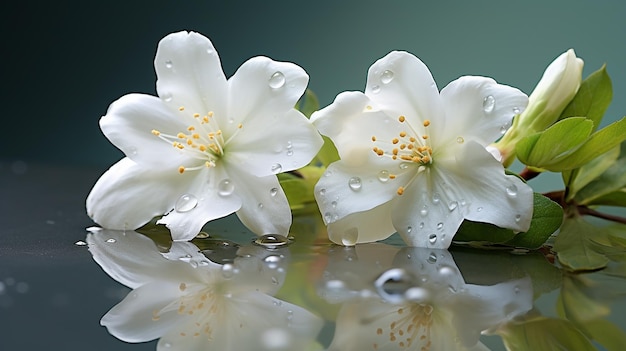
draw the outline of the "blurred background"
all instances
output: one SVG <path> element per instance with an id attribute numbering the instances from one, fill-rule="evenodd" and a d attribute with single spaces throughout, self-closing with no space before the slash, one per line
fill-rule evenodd
<path id="1" fill-rule="evenodd" d="M 468 74 L 490 76 L 502 83 L 515 86 L 529 94 L 546 67 L 557 55 L 572 47 L 585 61 L 584 77 L 606 63 L 614 85 L 614 98 L 605 124 L 626 114 L 626 50 L 624 43 L 626 3 L 622 1 L 450 1 L 279 1 L 189 1 L 13 2 L 2 10 L 3 65 L 3 145 L 0 150 L 3 167 L 22 167 L 31 162 L 97 167 L 103 171 L 123 155 L 100 134 L 98 121 L 112 101 L 130 92 L 155 93 L 154 56 L 158 41 L 168 33 L 183 30 L 197 31 L 209 37 L 217 49 L 227 76 L 232 75 L 242 62 L 253 56 L 265 55 L 277 60 L 294 62 L 303 67 L 311 77 L 309 87 L 317 93 L 323 106 L 329 104 L 340 91 L 364 89 L 367 68 L 376 60 L 392 50 L 407 50 L 419 57 L 429 66 L 440 88 L 459 76 Z"/>

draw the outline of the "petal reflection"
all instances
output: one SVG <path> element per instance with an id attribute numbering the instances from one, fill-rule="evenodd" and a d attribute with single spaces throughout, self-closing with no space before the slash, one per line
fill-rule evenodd
<path id="1" fill-rule="evenodd" d="M 306 349 L 310 347 L 322 326 L 321 319 L 303 308 L 273 297 L 284 281 L 288 257 L 277 250 L 270 251 L 255 247 L 246 248 L 246 253 L 236 257 L 232 263 L 218 264 L 206 258 L 194 244 L 188 242 L 174 243 L 169 252 L 160 253 L 152 240 L 138 233 L 103 230 L 87 235 L 87 242 L 94 259 L 106 273 L 121 283 L 134 289 L 102 318 L 101 323 L 115 337 L 128 342 L 143 342 L 159 338 L 157 350 L 195 350 L 204 349 L 227 350 L 283 350 Z"/>
<path id="2" fill-rule="evenodd" d="M 479 340 L 481 333 L 495 328 L 532 309 L 532 285 L 529 277 L 501 282 L 491 285 L 467 284 L 449 251 L 418 248 L 400 248 L 378 244 L 374 245 L 362 245 L 348 249 L 330 248 L 329 261 L 320 289 L 320 295 L 332 303 L 342 303 L 336 321 L 335 336 L 328 350 L 480 350 L 487 349 Z"/>

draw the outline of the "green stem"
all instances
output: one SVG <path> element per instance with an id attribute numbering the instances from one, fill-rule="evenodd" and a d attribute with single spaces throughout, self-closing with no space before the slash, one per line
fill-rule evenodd
<path id="1" fill-rule="evenodd" d="M 599 218 L 624 224 L 626 224 L 626 218 L 599 212 L 585 206 L 578 206 L 578 212 L 583 215 L 590 215 Z"/>

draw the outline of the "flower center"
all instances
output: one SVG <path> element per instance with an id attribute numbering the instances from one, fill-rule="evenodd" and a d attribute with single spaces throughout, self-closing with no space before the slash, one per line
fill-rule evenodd
<path id="1" fill-rule="evenodd" d="M 412 165 L 418 166 L 418 172 L 422 172 L 433 163 L 433 150 L 430 141 L 428 130 L 431 123 L 430 120 L 424 120 L 423 124 L 424 130 L 423 134 L 418 133 L 410 124 L 406 122 L 406 116 L 400 115 L 397 121 L 402 125 L 407 125 L 406 129 L 399 132 L 398 135 L 389 140 L 380 140 L 374 134 L 371 139 L 376 145 L 371 150 L 380 157 L 388 157 L 394 160 L 401 162 L 399 166 L 402 169 L 406 169 Z M 404 187 L 400 186 L 397 191 L 398 195 L 404 194 Z M 396 174 L 389 174 L 389 179 L 396 179 Z"/>
<path id="2" fill-rule="evenodd" d="M 215 167 L 216 163 L 224 154 L 226 145 L 238 133 L 236 132 L 228 138 L 224 137 L 223 133 L 215 119 L 213 111 L 210 111 L 205 114 L 195 113 L 191 114 L 193 123 L 190 124 L 185 131 L 181 131 L 174 135 L 166 134 L 154 129 L 150 132 L 162 140 L 170 144 L 174 147 L 188 154 L 190 158 L 198 160 L 199 165 L 180 165 L 177 172 L 182 173 L 189 170 L 198 170 L 204 167 Z M 182 106 L 178 109 L 181 113 L 186 114 L 184 106 Z M 244 126 L 240 123 L 237 127 L 237 131 Z M 189 115 L 183 115 L 184 118 Z"/>
<path id="3" fill-rule="evenodd" d="M 390 342 L 397 343 L 400 348 L 409 348 L 412 346 L 421 346 L 421 348 L 415 347 L 416 350 L 429 350 L 432 346 L 430 335 L 430 331 L 433 321 L 433 307 L 428 304 L 411 304 L 409 308 L 399 308 L 392 313 L 397 315 L 397 319 L 395 319 L 390 323 L 388 328 L 379 328 L 375 331 L 377 335 L 388 336 Z M 375 351 L 379 345 L 373 344 Z"/>

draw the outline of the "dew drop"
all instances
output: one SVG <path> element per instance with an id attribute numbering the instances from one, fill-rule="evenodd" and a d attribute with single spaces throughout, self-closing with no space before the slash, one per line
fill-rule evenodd
<path id="1" fill-rule="evenodd" d="M 432 251 L 427 259 L 427 261 L 430 263 L 436 263 L 437 261 L 437 257 L 435 253 L 433 252 Z"/>
<path id="2" fill-rule="evenodd" d="M 175 211 L 181 213 L 189 212 L 190 211 L 196 207 L 198 203 L 198 199 L 194 195 L 188 194 L 182 194 L 177 200 L 174 206 Z"/>
<path id="3" fill-rule="evenodd" d="M 234 184 L 228 179 L 223 179 L 218 185 L 218 194 L 223 197 L 229 196 L 233 193 L 234 189 Z"/>
<path id="4" fill-rule="evenodd" d="M 198 239 L 205 239 L 210 237 L 210 235 L 206 232 L 202 231 L 198 233 L 195 238 Z"/>
<path id="5" fill-rule="evenodd" d="M 429 293 L 427 289 L 419 287 L 411 287 L 405 291 L 404 296 L 406 300 L 414 302 L 423 302 L 427 300 L 429 296 Z"/>
<path id="6" fill-rule="evenodd" d="M 129 151 L 130 155 L 134 155 L 133 156 L 137 155 L 138 151 L 137 147 L 133 146 L 132 145 L 129 149 Z"/>
<path id="7" fill-rule="evenodd" d="M 285 77 L 283 73 L 279 71 L 273 73 L 269 80 L 269 86 L 274 89 L 276 89 L 280 88 L 284 85 L 286 81 Z"/>
<path id="8" fill-rule="evenodd" d="M 378 179 L 379 181 L 384 183 L 388 181 L 389 179 L 389 172 L 386 170 L 381 170 L 378 174 Z"/>
<path id="9" fill-rule="evenodd" d="M 512 112 L 513 110 L 513 113 L 517 115 L 518 114 L 519 114 L 521 110 L 520 109 L 519 107 L 513 107 Z"/>
<path id="10" fill-rule="evenodd" d="M 115 243 L 116 241 L 116 239 L 112 238 L 110 238 L 105 241 L 108 243 Z"/>
<path id="11" fill-rule="evenodd" d="M 435 193 L 432 200 L 434 204 L 438 204 L 440 201 L 440 195 L 437 193 Z"/>
<path id="12" fill-rule="evenodd" d="M 505 134 L 510 127 L 510 124 L 508 123 L 505 124 L 500 127 L 500 132 L 501 134 Z"/>
<path id="13" fill-rule="evenodd" d="M 460 204 L 462 205 L 460 206 L 465 206 L 467 203 L 465 199 L 461 199 Z"/>
<path id="14" fill-rule="evenodd" d="M 372 88 L 372 93 L 374 94 L 378 94 L 380 91 L 380 86 L 378 85 L 374 85 Z"/>
<path id="15" fill-rule="evenodd" d="M 228 263 L 227 263 L 223 265 L 221 271 L 223 277 L 227 279 L 229 279 L 233 277 L 235 273 L 235 268 L 232 264 Z"/>
<path id="16" fill-rule="evenodd" d="M 325 196 L 326 192 L 326 190 L 327 189 L 323 188 L 319 190 L 318 193 L 321 196 Z"/>
<path id="17" fill-rule="evenodd" d="M 335 208 L 337 207 L 337 201 L 332 201 L 331 204 L 332 207 Z"/>
<path id="18" fill-rule="evenodd" d="M 420 213 L 422 216 L 426 216 L 428 213 L 428 207 L 427 205 L 423 205 L 422 210 L 421 208 Z"/>
<path id="19" fill-rule="evenodd" d="M 167 60 L 166 62 L 165 60 L 165 64 L 166 68 L 171 69 L 173 66 L 173 64 L 171 60 Z"/>
<path id="20" fill-rule="evenodd" d="M 254 241 L 254 244 L 265 247 L 270 249 L 274 249 L 280 247 L 285 246 L 289 244 L 289 238 L 282 235 L 276 234 L 267 234 L 262 236 L 261 236 Z"/>
<path id="21" fill-rule="evenodd" d="M 393 79 L 394 75 L 393 71 L 389 70 L 385 70 L 381 75 L 381 81 L 383 84 L 387 84 L 391 82 Z"/>
<path id="22" fill-rule="evenodd" d="M 165 102 L 171 102 L 173 97 L 174 96 L 170 93 L 164 93 L 164 94 L 160 96 Z"/>
<path id="23" fill-rule="evenodd" d="M 399 168 L 403 170 L 407 169 L 409 166 L 410 165 L 406 162 L 402 162 L 404 163 L 400 163 Z"/>
<path id="24" fill-rule="evenodd" d="M 81 240 L 77 241 L 74 244 L 77 246 L 86 246 L 87 244 L 87 243 Z"/>
<path id="25" fill-rule="evenodd" d="M 362 183 L 361 178 L 357 177 L 351 177 L 348 182 L 350 189 L 352 189 L 354 191 L 358 191 L 361 189 L 362 185 Z"/>
<path id="26" fill-rule="evenodd" d="M 435 244 L 437 240 L 437 235 L 435 234 L 430 234 L 428 239 L 430 244 Z"/>
<path id="27" fill-rule="evenodd" d="M 522 215 L 518 214 L 515 216 L 515 222 L 519 222 L 521 220 L 521 216 Z"/>
<path id="28" fill-rule="evenodd" d="M 352 228 L 345 231 L 341 239 L 342 245 L 347 246 L 354 246 L 356 243 L 358 239 L 358 231 L 356 228 Z"/>
<path id="29" fill-rule="evenodd" d="M 263 203 L 259 202 L 257 205 L 257 207 L 260 211 L 261 208 L 262 210 L 264 206 Z"/>
<path id="30" fill-rule="evenodd" d="M 457 143 L 461 144 L 464 143 L 464 138 L 460 136 L 458 138 L 457 136 L 457 140 L 456 138 Z"/>
<path id="31" fill-rule="evenodd" d="M 332 214 L 330 212 L 326 212 L 324 215 L 324 220 L 326 224 L 328 224 L 332 222 Z"/>
<path id="32" fill-rule="evenodd" d="M 266 265 L 271 269 L 276 269 L 281 261 L 281 257 L 277 255 L 271 255 L 269 256 L 268 256 L 263 260 Z"/>
<path id="33" fill-rule="evenodd" d="M 455 275 L 455 269 L 447 265 L 442 265 L 438 270 L 439 275 L 445 278 L 450 278 Z"/>
<path id="34" fill-rule="evenodd" d="M 228 122 L 229 124 L 233 124 L 234 122 L 234 118 L 230 117 L 232 118 L 228 118 Z"/>
<path id="35" fill-rule="evenodd" d="M 510 197 L 514 197 L 516 196 L 518 192 L 518 188 L 513 184 L 512 184 L 507 187 L 506 186 L 506 191 L 507 195 L 512 196 Z"/>
<path id="36" fill-rule="evenodd" d="M 278 163 L 271 165 L 271 172 L 275 174 L 280 173 L 282 170 L 282 165 Z"/>
<path id="37" fill-rule="evenodd" d="M 407 229 L 407 233 L 411 233 L 412 231 L 412 226 L 408 226 Z"/>
<path id="38" fill-rule="evenodd" d="M 286 153 L 287 156 L 293 156 L 293 150 L 289 149 L 288 149 Z"/>
<path id="39" fill-rule="evenodd" d="M 484 112 L 489 113 L 490 113 L 494 110 L 496 101 L 495 102 L 495 98 L 491 95 L 487 95 L 483 100 L 483 108 Z"/>
<path id="40" fill-rule="evenodd" d="M 439 231 L 440 230 L 443 228 L 443 223 L 441 222 L 439 222 L 436 227 Z"/>
<path id="41" fill-rule="evenodd" d="M 454 211 L 458 206 L 458 202 L 456 201 L 451 201 L 448 205 L 449 212 L 450 211 Z"/>
<path id="42" fill-rule="evenodd" d="M 420 222 L 419 227 L 421 229 L 423 229 L 425 225 L 425 223 L 424 222 Z"/>
<path id="43" fill-rule="evenodd" d="M 271 188 L 270 191 L 270 195 L 271 197 L 275 197 L 277 195 L 278 191 L 278 189 L 276 188 Z"/>
<path id="44" fill-rule="evenodd" d="M 477 212 L 481 212 L 483 209 L 483 207 L 478 207 L 477 210 Z"/>

